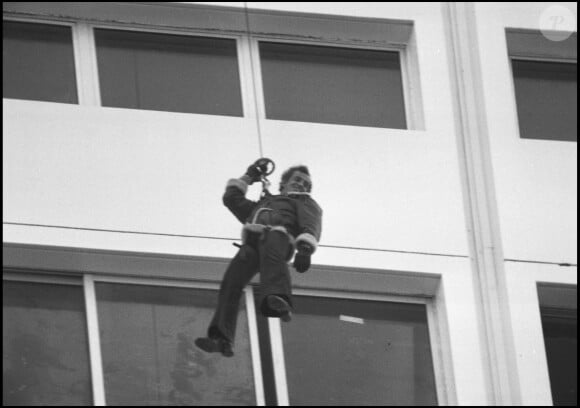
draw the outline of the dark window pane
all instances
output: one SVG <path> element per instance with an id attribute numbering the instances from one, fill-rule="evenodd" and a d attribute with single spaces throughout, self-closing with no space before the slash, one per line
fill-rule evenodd
<path id="1" fill-rule="evenodd" d="M 267 118 L 272 119 L 405 129 L 406 125 L 399 52 L 390 52 L 303 45 L 270 43 L 260 42 L 261 67 Z"/>
<path id="2" fill-rule="evenodd" d="M 564 63 L 512 60 L 520 134 L 522 138 L 568 141 L 577 141 L 577 65 L 572 63 Z"/>
<path id="3" fill-rule="evenodd" d="M 96 284 L 107 404 L 112 405 L 134 405 L 147 406 L 170 405 L 256 405 L 246 309 L 240 311 L 234 358 L 225 358 L 219 353 L 208 354 L 196 348 L 192 340 L 205 334 L 217 302 L 217 291 L 207 290 L 112 284 Z"/>
<path id="4" fill-rule="evenodd" d="M 577 406 L 577 311 L 542 307 L 541 312 L 542 324 L 548 364 L 553 403 L 557 406 L 566 405 L 573 406 Z"/>
<path id="5" fill-rule="evenodd" d="M 243 116 L 236 46 L 235 40 L 97 29 L 95 33 L 96 38 L 102 106 L 191 113 Z"/>
<path id="6" fill-rule="evenodd" d="M 9 98 L 71 103 L 78 103 L 71 27 L 3 21 L 3 98 Z"/>
<path id="7" fill-rule="evenodd" d="M 92 396 L 83 292 L 81 286 L 54 285 L 3 281 L 3 405 L 92 405 Z"/>
<path id="8" fill-rule="evenodd" d="M 437 401 L 425 305 L 308 297 L 295 297 L 296 314 L 291 324 L 282 325 L 290 404 L 295 405 L 436 405 Z"/>

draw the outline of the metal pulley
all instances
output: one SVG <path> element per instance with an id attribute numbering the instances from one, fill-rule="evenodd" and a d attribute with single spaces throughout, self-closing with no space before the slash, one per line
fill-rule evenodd
<path id="1" fill-rule="evenodd" d="M 260 180 L 262 183 L 262 192 L 261 197 L 271 195 L 269 188 L 271 184 L 269 180 L 265 177 L 273 173 L 275 169 L 275 164 L 273 160 L 264 157 L 257 160 L 256 162 L 256 166 L 261 172 Z"/>

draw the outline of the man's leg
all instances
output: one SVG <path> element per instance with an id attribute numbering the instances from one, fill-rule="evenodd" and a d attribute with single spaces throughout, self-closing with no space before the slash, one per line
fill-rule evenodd
<path id="1" fill-rule="evenodd" d="M 208 352 L 222 352 L 222 354 L 229 356 L 234 355 L 230 348 L 235 338 L 236 327 L 240 300 L 244 288 L 257 272 L 258 262 L 258 255 L 256 250 L 244 244 L 230 263 L 225 273 L 221 283 L 218 298 L 218 304 L 208 330 L 208 338 L 200 338 L 196 340 L 196 345 Z"/>
<path id="2" fill-rule="evenodd" d="M 291 296 L 291 281 L 290 274 L 287 262 L 292 249 L 289 238 L 285 233 L 274 230 L 266 233 L 260 243 L 260 281 L 261 289 L 264 295 L 261 306 L 261 310 L 263 315 L 271 317 L 279 317 L 284 321 L 289 321 L 291 318 L 292 301 Z"/>

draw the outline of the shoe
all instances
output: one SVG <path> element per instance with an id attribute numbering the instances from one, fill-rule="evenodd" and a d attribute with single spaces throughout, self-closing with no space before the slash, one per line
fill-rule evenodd
<path id="1" fill-rule="evenodd" d="M 291 319 L 291 307 L 287 301 L 283 298 L 279 296 L 275 295 L 269 295 L 267 298 L 267 304 L 269 308 L 275 311 L 280 314 L 280 319 L 285 322 L 289 322 Z"/>
<path id="2" fill-rule="evenodd" d="M 221 338 L 214 338 L 204 337 L 202 338 L 197 338 L 195 341 L 196 346 L 206 352 L 211 353 L 216 352 L 220 352 L 223 356 L 228 357 L 232 357 L 234 353 L 233 352 L 231 344 L 228 340 Z"/>

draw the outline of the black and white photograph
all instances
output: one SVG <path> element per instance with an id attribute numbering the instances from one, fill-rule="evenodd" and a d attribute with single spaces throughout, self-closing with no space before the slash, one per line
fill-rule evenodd
<path id="1" fill-rule="evenodd" d="M 3 2 L 3 406 L 577 406 L 577 2 Z"/>

